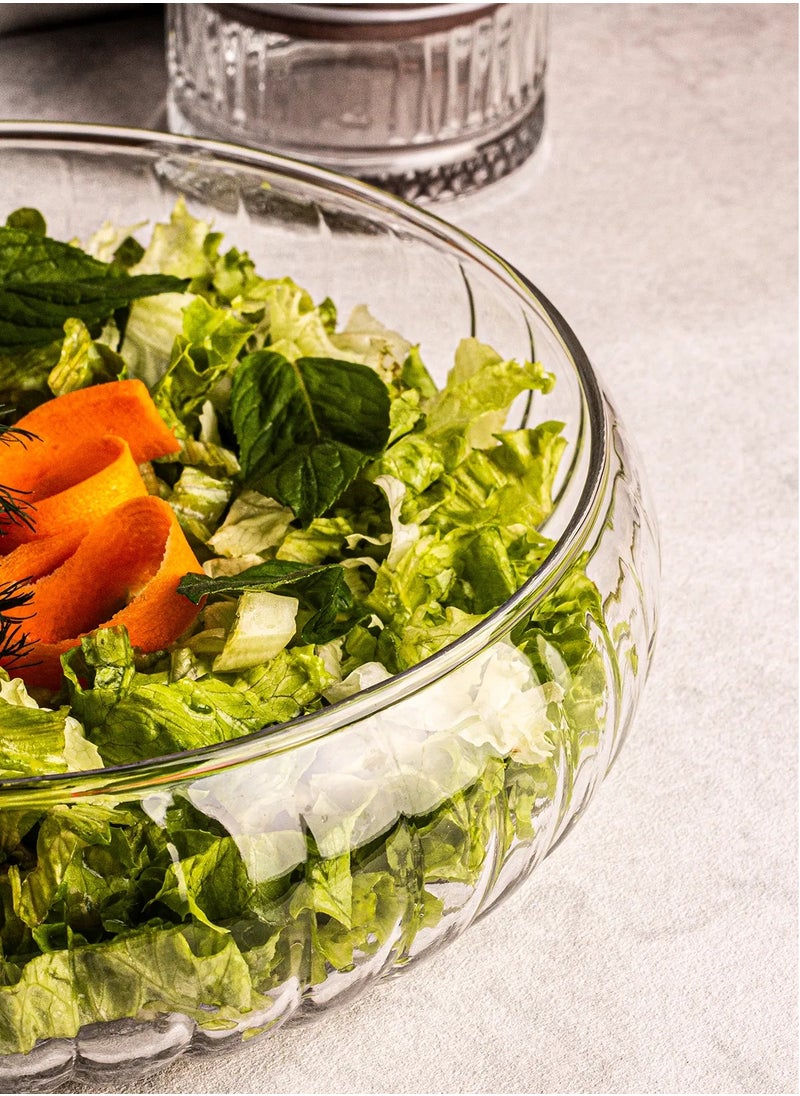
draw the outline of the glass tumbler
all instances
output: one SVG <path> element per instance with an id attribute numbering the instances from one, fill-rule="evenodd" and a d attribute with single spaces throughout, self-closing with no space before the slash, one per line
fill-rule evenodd
<path id="1" fill-rule="evenodd" d="M 547 6 L 543 4 L 168 4 L 168 124 L 174 133 L 226 139 L 265 149 L 365 179 L 410 200 L 430 200 L 465 193 L 508 174 L 527 159 L 540 141 L 544 124 L 547 44 Z"/>

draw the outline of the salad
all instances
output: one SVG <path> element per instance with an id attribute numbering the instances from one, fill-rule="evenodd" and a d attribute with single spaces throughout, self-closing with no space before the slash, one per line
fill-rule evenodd
<path id="1" fill-rule="evenodd" d="M 543 531 L 565 442 L 559 422 L 507 429 L 511 404 L 549 391 L 555 380 L 538 362 L 509 360 L 473 336 L 460 339 L 444 386 L 436 387 L 418 346 L 359 305 L 343 323 L 332 300 L 317 302 L 290 276 L 267 276 L 180 203 L 143 245 L 136 230 L 106 224 L 82 244 L 53 240 L 36 210 L 16 210 L 0 231 L 0 666 L 0 786 L 12 789 L 20 779 L 118 766 L 216 745 L 316 712 L 419 663 L 474 627 L 533 575 L 554 546 Z M 386 765 L 376 762 L 375 743 L 354 736 L 304 755 L 273 765 L 270 786 L 254 787 L 246 769 L 166 797 L 50 804 L 31 791 L 14 809 L 1 810 L 0 1050 L 27 1054 L 41 1039 L 72 1037 L 86 1023 L 180 1013 L 203 1029 L 257 1033 L 274 1023 L 280 986 L 318 986 L 392 945 L 398 963 L 412 954 L 415 939 L 447 917 L 446 884 L 473 885 L 481 874 L 491 822 L 501 815 L 504 848 L 534 839 L 541 806 L 602 731 L 605 673 L 591 630 L 605 628 L 599 593 L 577 566 L 493 656 L 460 669 L 462 690 L 440 734 L 423 698 L 409 701 L 417 736 L 387 719 L 381 731 Z M 349 767 L 360 774 L 345 811 L 325 811 Z"/>

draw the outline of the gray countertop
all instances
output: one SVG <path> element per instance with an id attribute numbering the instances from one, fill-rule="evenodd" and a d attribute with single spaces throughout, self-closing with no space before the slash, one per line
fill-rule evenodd
<path id="1" fill-rule="evenodd" d="M 535 156 L 513 176 L 468 199 L 441 206 L 438 212 L 475 234 L 527 274 L 567 317 L 611 391 L 645 461 L 662 531 L 663 583 L 660 647 L 632 737 L 590 810 L 572 835 L 513 897 L 434 958 L 310 1026 L 292 1027 L 222 1062 L 182 1061 L 127 1092 L 797 1092 L 797 1073 L 797 167 L 797 9 L 791 5 L 631 5 L 555 5 L 552 12 L 546 139 Z M 162 126 L 165 80 L 161 11 L 119 7 L 112 17 L 0 36 L 0 116 Z"/>

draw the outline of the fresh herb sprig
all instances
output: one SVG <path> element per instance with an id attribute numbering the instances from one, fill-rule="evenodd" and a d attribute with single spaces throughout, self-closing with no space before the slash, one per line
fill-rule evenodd
<path id="1" fill-rule="evenodd" d="M 19 665 L 30 652 L 32 644 L 22 625 L 29 615 L 18 612 L 30 604 L 33 594 L 29 578 L 0 585 L 0 657 L 6 665 L 13 663 Z M 17 490 L 12 487 L 0 484 L 0 537 L 8 532 L 8 525 L 23 525 L 32 531 L 35 527 L 32 503 L 23 497 L 27 492 Z M 37 435 L 24 428 L 0 420 L 0 444 L 7 445 L 16 443 L 25 446 L 30 442 L 39 440 Z M 0 417 L 10 414 L 11 408 L 0 405 Z"/>
<path id="2" fill-rule="evenodd" d="M 65 320 L 80 318 L 95 335 L 120 310 L 125 310 L 137 299 L 167 292 L 184 292 L 189 280 L 161 274 L 130 274 L 119 264 L 101 262 L 72 244 L 52 239 L 42 234 L 40 224 L 33 229 L 20 227 L 13 220 L 0 228 L 0 350 L 9 353 L 19 353 L 31 347 L 43 347 L 63 341 Z"/>
<path id="3" fill-rule="evenodd" d="M 28 607 L 33 597 L 33 591 L 30 578 L 16 581 L 0 585 L 0 658 L 7 667 L 11 663 L 18 665 L 30 665 L 26 660 L 32 649 L 32 643 L 23 627 L 25 621 L 30 618 L 30 613 L 20 614 L 20 610 Z"/>
<path id="4" fill-rule="evenodd" d="M 29 493 L 0 483 L 0 537 L 7 533 L 9 525 L 25 525 L 30 531 L 34 529 L 33 508 L 31 502 L 22 496 Z M 22 428 L 0 420 L 0 444 L 7 445 L 16 443 L 26 446 L 29 442 L 39 440 L 36 434 Z M 10 413 L 11 408 L 0 405 L 0 418 Z"/>

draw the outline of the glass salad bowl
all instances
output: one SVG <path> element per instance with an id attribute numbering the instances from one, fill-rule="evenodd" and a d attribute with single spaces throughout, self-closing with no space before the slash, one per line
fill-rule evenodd
<path id="1" fill-rule="evenodd" d="M 0 837 L 3 842 L 0 1008 L 0 1086 L 4 1091 L 49 1090 L 72 1079 L 117 1084 L 187 1055 L 215 1055 L 274 1035 L 285 1021 L 315 1017 L 446 944 L 518 886 L 576 823 L 612 764 L 628 733 L 653 654 L 659 565 L 657 535 L 636 459 L 614 408 L 570 327 L 525 277 L 462 231 L 369 186 L 271 155 L 208 141 L 98 127 L 15 123 L 0 126 L 2 217 L 22 206 L 41 210 L 51 237 L 86 241 L 103 222 L 134 227 L 165 221 L 178 202 L 250 257 L 267 278 L 290 276 L 316 301 L 333 300 L 341 318 L 363 303 L 389 329 L 403 334 L 441 386 L 464 337 L 495 348 L 503 359 L 538 363 L 556 383 L 514 397 L 505 427 L 475 411 L 494 446 L 502 429 L 531 440 L 540 424 L 559 424 L 564 449 L 552 478 L 552 503 L 538 528 L 526 528 L 524 514 L 496 512 L 500 539 L 514 526 L 514 542 L 548 545 L 533 575 L 457 629 L 419 639 L 417 662 L 394 672 L 357 674 L 312 710 L 233 739 L 120 765 L 0 779 Z M 413 522 L 397 510 L 390 553 L 411 552 L 428 517 L 420 511 Z M 471 557 L 469 585 L 477 599 L 496 578 L 487 555 Z M 0 722 L 22 703 L 11 681 L 0 688 Z M 461 507 L 491 505 L 464 492 Z M 435 581 L 461 567 L 447 559 Z M 504 466 L 515 463 L 508 433 Z M 412 566 L 408 583 L 423 581 Z"/>

